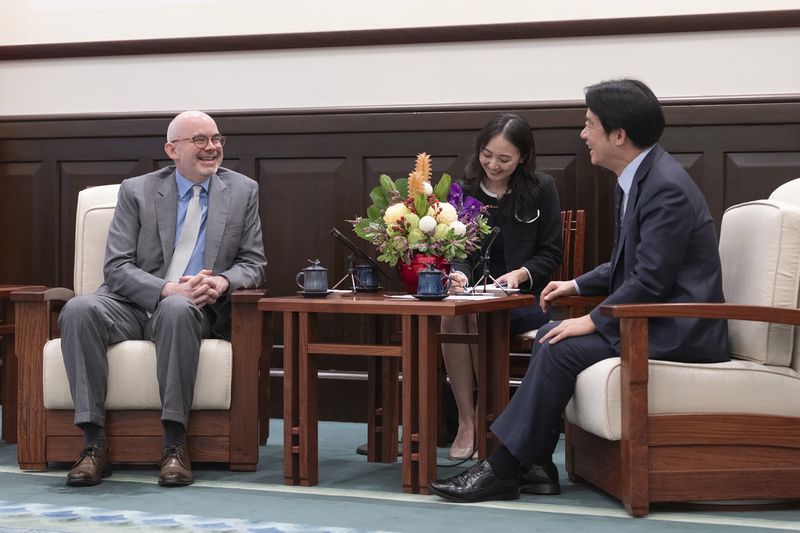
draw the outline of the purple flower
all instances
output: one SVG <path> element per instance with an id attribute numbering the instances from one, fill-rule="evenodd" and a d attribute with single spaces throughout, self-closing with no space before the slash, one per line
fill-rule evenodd
<path id="1" fill-rule="evenodd" d="M 461 186 L 456 183 L 451 184 L 449 193 L 447 198 L 447 202 L 454 206 L 458 212 L 460 210 L 462 205 L 463 199 L 463 192 Z"/>
<path id="2" fill-rule="evenodd" d="M 462 221 L 469 222 L 473 222 L 481 212 L 482 205 L 480 201 L 468 195 L 463 202 L 459 217 Z"/>

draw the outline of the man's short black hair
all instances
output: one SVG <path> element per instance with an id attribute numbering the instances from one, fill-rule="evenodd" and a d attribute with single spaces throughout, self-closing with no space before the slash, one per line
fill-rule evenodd
<path id="1" fill-rule="evenodd" d="M 637 148 L 645 148 L 657 143 L 665 127 L 665 120 L 659 101 L 647 85 L 637 79 L 620 79 L 601 82 L 585 88 L 585 97 L 587 106 L 600 120 L 604 130 L 607 135 L 616 129 L 623 129 Z"/>

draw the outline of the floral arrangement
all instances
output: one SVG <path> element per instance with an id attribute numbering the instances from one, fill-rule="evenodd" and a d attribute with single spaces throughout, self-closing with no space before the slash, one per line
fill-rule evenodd
<path id="1" fill-rule="evenodd" d="M 473 197 L 464 195 L 461 186 L 452 182 L 451 177 L 445 172 L 435 186 L 431 185 L 431 158 L 426 152 L 417 155 L 415 168 L 408 177 L 394 181 L 386 174 L 380 176 L 380 185 L 371 191 L 370 197 L 374 203 L 368 208 L 366 217 L 359 217 L 353 221 L 355 233 L 377 247 L 379 254 L 377 259 L 395 266 L 399 260 L 409 264 L 414 254 L 424 254 L 441 257 L 448 262 L 458 259 L 464 259 L 479 247 L 483 236 L 490 232 L 485 211 L 486 207 Z"/>

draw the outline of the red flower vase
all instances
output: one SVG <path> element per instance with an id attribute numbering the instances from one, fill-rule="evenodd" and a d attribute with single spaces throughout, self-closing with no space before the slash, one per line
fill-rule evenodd
<path id="1" fill-rule="evenodd" d="M 418 273 L 426 268 L 429 264 L 433 264 L 435 268 L 444 272 L 449 275 L 451 264 L 442 257 L 422 254 L 417 254 L 412 256 L 411 264 L 400 260 L 397 265 L 399 276 L 406 289 L 409 294 L 416 294 L 418 287 Z"/>

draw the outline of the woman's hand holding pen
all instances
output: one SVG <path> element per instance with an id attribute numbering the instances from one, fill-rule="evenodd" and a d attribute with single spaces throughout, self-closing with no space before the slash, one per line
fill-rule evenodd
<path id="1" fill-rule="evenodd" d="M 465 292 L 467 286 L 469 281 L 466 275 L 461 272 L 457 271 L 452 271 L 449 276 L 451 283 L 452 281 L 450 291 L 456 293 L 461 293 Z"/>

